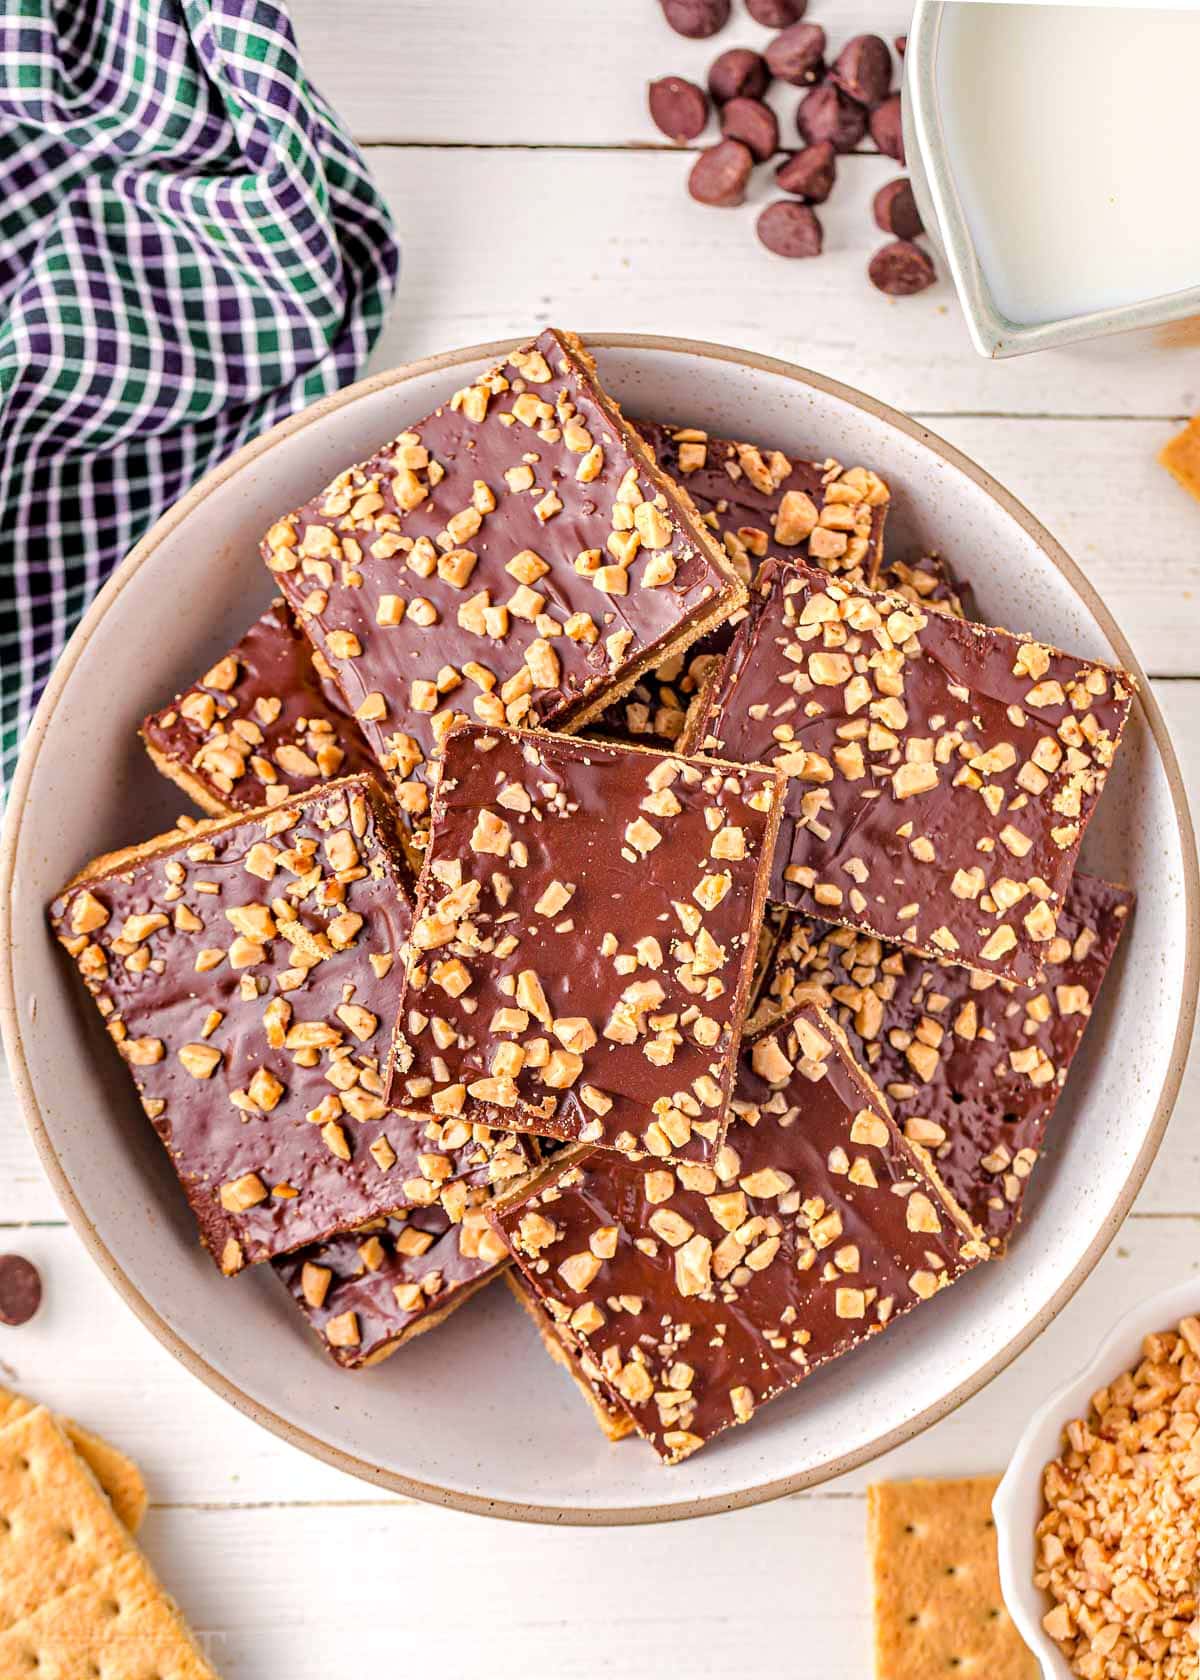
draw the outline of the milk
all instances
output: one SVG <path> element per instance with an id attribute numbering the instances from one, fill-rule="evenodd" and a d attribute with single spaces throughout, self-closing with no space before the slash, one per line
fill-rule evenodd
<path id="1" fill-rule="evenodd" d="M 973 3 L 947 6 L 938 60 L 938 85 L 947 154 L 973 240 L 997 308 L 1014 323 L 1035 324 L 1145 300 L 1200 285 L 1200 12 L 1103 6 Z"/>

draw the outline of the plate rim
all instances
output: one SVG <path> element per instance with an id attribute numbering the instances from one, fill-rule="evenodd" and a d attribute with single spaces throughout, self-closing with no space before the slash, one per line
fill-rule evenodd
<path id="1" fill-rule="evenodd" d="M 224 482 L 291 435 L 321 422 L 327 415 L 377 392 L 465 364 L 493 360 L 526 341 L 518 337 L 475 344 L 414 360 L 369 376 L 284 419 L 210 471 L 153 525 L 116 568 L 75 630 L 48 681 L 18 759 L 0 840 L 0 1032 L 19 1106 L 46 1175 L 84 1247 L 134 1314 L 185 1368 L 241 1413 L 308 1454 L 380 1488 L 443 1507 L 516 1521 L 571 1526 L 619 1526 L 688 1519 L 748 1507 L 819 1485 L 881 1456 L 944 1418 L 985 1387 L 1046 1329 L 1091 1273 L 1118 1231 L 1163 1141 L 1186 1065 L 1200 982 L 1200 866 L 1184 782 L 1163 715 L 1131 648 L 1104 601 L 1061 545 L 1021 502 L 968 457 L 923 424 L 856 388 L 782 359 L 709 341 L 650 334 L 588 333 L 582 339 L 589 349 L 649 350 L 719 361 L 777 376 L 834 397 L 903 432 L 968 477 L 1015 520 L 1080 597 L 1137 683 L 1136 700 L 1165 772 L 1183 855 L 1185 944 L 1180 1006 L 1166 1072 L 1146 1138 L 1121 1189 L 1081 1259 L 1038 1312 L 969 1378 L 915 1417 L 815 1469 L 767 1480 L 729 1494 L 704 1496 L 666 1505 L 560 1507 L 486 1497 L 388 1471 L 310 1433 L 244 1392 L 176 1332 L 122 1270 L 81 1205 L 58 1158 L 40 1109 L 25 1054 L 14 977 L 13 905 L 17 851 L 32 776 L 58 700 L 83 651 L 113 604 L 168 535 Z"/>

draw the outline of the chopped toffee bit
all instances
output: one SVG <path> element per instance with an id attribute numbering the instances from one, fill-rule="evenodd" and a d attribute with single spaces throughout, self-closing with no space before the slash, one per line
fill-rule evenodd
<path id="1" fill-rule="evenodd" d="M 892 1122 L 876 1089 L 853 1061 L 839 1029 L 824 1013 L 807 1005 L 743 1043 L 729 1134 L 710 1165 L 624 1159 L 600 1150 L 552 1166 L 532 1184 L 493 1204 L 489 1214 L 545 1311 L 570 1337 L 612 1403 L 623 1403 L 638 1429 L 668 1463 L 681 1460 L 731 1424 L 747 1422 L 766 1401 L 874 1335 L 916 1304 L 930 1298 L 989 1251 L 978 1233 Z"/>
<path id="2" fill-rule="evenodd" d="M 399 1023 L 412 1059 L 394 1073 L 390 1095 L 396 1105 L 667 1158 L 711 1160 L 720 1148 L 741 1023 L 749 993 L 780 796 L 780 781 L 772 772 L 539 733 L 460 726 L 447 738 Z"/>
<path id="3" fill-rule="evenodd" d="M 509 1265 L 508 1249 L 486 1221 L 485 1208 L 495 1186 L 507 1184 L 527 1171 L 533 1157 L 525 1141 L 502 1135 L 482 1165 L 444 1182 L 434 1202 L 367 1222 L 358 1228 L 273 1260 L 273 1266 L 334 1361 L 349 1369 L 377 1364 L 414 1337 L 434 1328 Z"/>
<path id="4" fill-rule="evenodd" d="M 1035 991 L 886 944 L 873 936 L 815 921 L 801 912 L 782 912 L 782 935 L 768 965 L 753 1020 L 757 1025 L 803 1002 L 816 1002 L 835 1015 L 856 1056 L 882 1091 L 908 1140 L 930 1152 L 942 1181 L 996 1249 L 1005 1245 L 1021 1214 L 1024 1196 L 1046 1132 L 1133 904 L 1131 891 L 1077 872 L 1070 883 L 1056 933 L 1046 952 L 1044 984 Z"/>
<path id="5" fill-rule="evenodd" d="M 829 920 L 1026 985 L 1039 982 L 1083 834 L 1103 787 L 1132 703 L 1133 679 L 1123 672 L 1003 631 L 967 623 L 943 611 L 925 611 L 899 594 L 871 592 L 810 569 L 771 562 L 760 573 L 754 602 L 696 723 L 702 748 L 738 761 L 771 763 L 788 777 L 786 804 L 771 882 L 771 898 Z"/>
<path id="6" fill-rule="evenodd" d="M 1200 1509 L 1196 1497 L 1200 1432 L 1200 1319 L 1188 1315 L 1174 1328 L 1145 1336 L 1140 1363 L 1094 1393 L 1087 1416 L 1066 1423 L 1059 1457 L 1046 1465 L 1043 1476 L 1044 1511 L 1037 1526 L 1034 1582 L 1051 1600 L 1041 1625 L 1056 1643 L 1071 1673 L 1092 1680 L 1192 1680 L 1200 1666 L 1200 1627 L 1196 1619 L 1200 1545 Z"/>
<path id="7" fill-rule="evenodd" d="M 233 648 L 169 706 L 145 719 L 140 732 L 154 765 L 212 816 L 275 805 L 293 793 L 306 791 L 343 776 L 377 769 L 357 723 L 346 709 L 321 655 L 315 651 L 282 601 L 276 599 Z"/>
<path id="8" fill-rule="evenodd" d="M 914 604 L 948 612 L 954 617 L 971 620 L 976 619 L 970 583 L 957 578 L 948 561 L 939 554 L 921 555 L 911 562 L 890 559 L 879 576 L 878 587 L 900 594 Z"/>
<path id="9" fill-rule="evenodd" d="M 744 603 L 746 590 L 684 493 L 659 467 L 597 381 L 592 359 L 573 336 L 549 329 L 359 465 L 349 467 L 305 507 L 277 521 L 263 541 L 262 554 L 306 632 L 326 659 L 379 764 L 390 774 L 409 834 L 420 844 L 431 799 L 431 762 L 450 725 L 460 717 L 490 725 L 581 727 L 647 669 L 676 654 Z"/>
<path id="10" fill-rule="evenodd" d="M 50 909 L 55 932 L 73 958 L 181 1179 L 207 1248 L 227 1274 L 401 1206 L 435 1201 L 445 1181 L 479 1159 L 473 1128 L 451 1116 L 414 1118 L 389 1112 L 384 1096 L 388 1045 L 412 916 L 393 820 L 374 781 L 355 777 L 250 816 L 207 822 L 95 860 L 68 886 Z"/>
<path id="11" fill-rule="evenodd" d="M 685 485 L 704 522 L 724 547 L 739 576 L 749 585 L 765 558 L 801 559 L 827 570 L 874 582 L 882 560 L 884 525 L 890 498 L 888 487 L 876 474 L 862 467 L 845 468 L 832 458 L 818 463 L 792 459 L 780 450 L 711 436 L 699 428 L 638 420 L 635 425 L 663 469 Z M 651 671 L 596 721 L 593 732 L 604 737 L 670 747 L 683 737 L 686 713 L 720 655 L 728 649 L 740 612 L 687 651 Z"/>

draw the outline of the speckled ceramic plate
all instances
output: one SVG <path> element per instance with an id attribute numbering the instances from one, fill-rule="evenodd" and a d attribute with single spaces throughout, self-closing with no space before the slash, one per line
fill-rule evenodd
<path id="1" fill-rule="evenodd" d="M 1085 849 L 1086 866 L 1138 889 L 1139 906 L 1074 1072 L 1009 1259 L 980 1269 L 941 1299 L 670 1472 L 638 1441 L 609 1446 L 569 1380 L 550 1364 L 516 1305 L 499 1287 L 484 1293 L 440 1329 L 374 1370 L 346 1375 L 325 1359 L 266 1267 L 226 1282 L 202 1253 L 170 1168 L 91 1009 L 47 933 L 42 906 L 73 870 L 93 854 L 168 827 L 181 797 L 150 768 L 133 733 L 139 718 L 223 652 L 271 594 L 255 545 L 271 519 L 472 378 L 503 346 L 481 346 L 379 375 L 283 424 L 198 485 L 130 555 L 93 606 L 54 675 L 26 744 L 11 801 L 0 869 L 0 906 L 6 919 L 0 974 L 10 1064 L 43 1162 L 84 1242 L 132 1308 L 189 1368 L 237 1407 L 307 1450 L 390 1489 L 465 1508 L 529 1520 L 599 1522 L 658 1520 L 736 1507 L 816 1483 L 879 1453 L 944 1415 L 998 1372 L 1059 1311 L 1113 1236 L 1159 1145 L 1177 1089 L 1194 1009 L 1198 946 L 1196 864 L 1180 774 L 1155 702 L 1145 687 Z M 919 425 L 853 391 L 779 361 L 683 341 L 615 336 L 591 339 L 604 376 L 632 414 L 659 415 L 775 444 L 790 452 L 871 464 L 894 486 L 889 552 L 929 545 L 944 552 L 974 584 L 983 615 L 1087 655 L 1133 665 L 1129 646 L 1084 578 L 1032 517 L 982 472 Z"/>

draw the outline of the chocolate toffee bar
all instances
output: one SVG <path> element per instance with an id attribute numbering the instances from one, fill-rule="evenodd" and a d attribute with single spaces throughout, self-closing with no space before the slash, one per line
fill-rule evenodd
<path id="1" fill-rule="evenodd" d="M 764 450 L 754 444 L 710 436 L 701 429 L 638 420 L 634 423 L 662 468 L 684 486 L 719 538 L 747 584 L 761 560 L 773 555 L 873 584 L 882 562 L 884 526 L 890 498 L 889 487 L 876 473 L 858 465 L 847 469 L 834 459 L 814 462 L 795 459 L 776 449 Z"/>
<path id="2" fill-rule="evenodd" d="M 818 463 L 792 460 L 780 451 L 709 436 L 697 428 L 638 421 L 634 425 L 655 454 L 660 466 L 686 486 L 698 510 L 747 585 L 765 557 L 800 558 L 828 570 L 874 582 L 882 560 L 884 524 L 890 498 L 888 487 L 875 473 L 860 467 L 845 469 L 833 459 Z M 591 728 L 596 735 L 670 748 L 682 737 L 687 711 L 719 656 L 726 652 L 739 612 L 686 652 L 645 673 L 628 693 L 606 709 Z"/>
<path id="3" fill-rule="evenodd" d="M 170 705 L 146 718 L 140 732 L 154 765 L 212 816 L 267 806 L 341 776 L 377 769 L 356 721 L 348 713 L 321 654 L 313 648 L 282 601 L 276 599 L 231 650 Z"/>
<path id="4" fill-rule="evenodd" d="M 600 1150 L 549 1168 L 544 1176 L 493 1205 L 488 1215 L 509 1244 L 521 1273 L 548 1313 L 581 1347 L 610 1401 L 624 1404 L 638 1429 L 668 1463 L 679 1461 L 731 1424 L 747 1422 L 766 1401 L 879 1332 L 907 1310 L 934 1295 L 988 1251 L 980 1235 L 891 1120 L 877 1090 L 853 1060 L 838 1028 L 825 1013 L 807 1005 L 743 1043 L 729 1134 L 711 1165 L 628 1160 Z"/>
<path id="5" fill-rule="evenodd" d="M 647 669 L 680 651 L 745 602 L 745 588 L 685 494 L 659 467 L 597 381 L 592 360 L 574 337 L 549 329 L 364 462 L 348 468 L 306 506 L 275 523 L 263 543 L 263 556 L 306 631 L 325 658 L 379 762 L 389 773 L 413 835 L 423 831 L 430 797 L 430 760 L 456 716 L 487 723 L 580 727 Z"/>
<path id="6" fill-rule="evenodd" d="M 859 1060 L 880 1087 L 907 1139 L 929 1151 L 947 1188 L 997 1249 L 1006 1243 L 1020 1216 L 1028 1180 L 1135 898 L 1128 889 L 1076 872 L 1070 884 L 1056 933 L 1046 949 L 1044 983 L 1035 991 L 885 944 L 874 937 L 813 920 L 800 912 L 785 912 L 780 941 L 768 964 L 754 1017 L 757 1024 L 803 1001 L 817 1002 L 834 1014 Z"/>
<path id="7" fill-rule="evenodd" d="M 488 1224 L 484 1211 L 494 1189 L 527 1172 L 534 1157 L 525 1141 L 477 1128 L 478 1138 L 462 1146 L 453 1164 L 461 1175 L 443 1183 L 435 1201 L 366 1222 L 358 1229 L 275 1259 L 273 1266 L 330 1355 L 346 1369 L 374 1365 L 440 1323 L 509 1265 L 508 1249 Z"/>
<path id="8" fill-rule="evenodd" d="M 400 1016 L 412 1063 L 394 1073 L 390 1100 L 484 1123 L 666 1156 L 709 1161 L 720 1146 L 739 1033 L 749 992 L 781 793 L 778 776 L 762 769 L 690 761 L 637 748 L 539 733 L 467 725 L 447 737 Z"/>
<path id="9" fill-rule="evenodd" d="M 737 761 L 771 763 L 789 778 L 771 885 L 772 899 L 898 943 L 1030 986 L 1039 980 L 1086 826 L 1102 789 L 1132 702 L 1133 681 L 1124 673 L 1021 637 L 920 608 L 899 595 L 865 591 L 810 569 L 766 563 L 752 608 L 696 723 L 703 749 Z"/>
<path id="10" fill-rule="evenodd" d="M 96 860 L 68 885 L 51 908 L 52 924 L 92 994 L 184 1187 L 207 1248 L 227 1274 L 415 1201 L 454 1173 L 455 1148 L 438 1146 L 437 1135 L 461 1135 L 461 1148 L 473 1149 L 470 1129 L 390 1114 L 383 1097 L 384 1066 L 412 913 L 390 814 L 374 781 L 354 777 L 251 815 L 202 823 Z"/>

